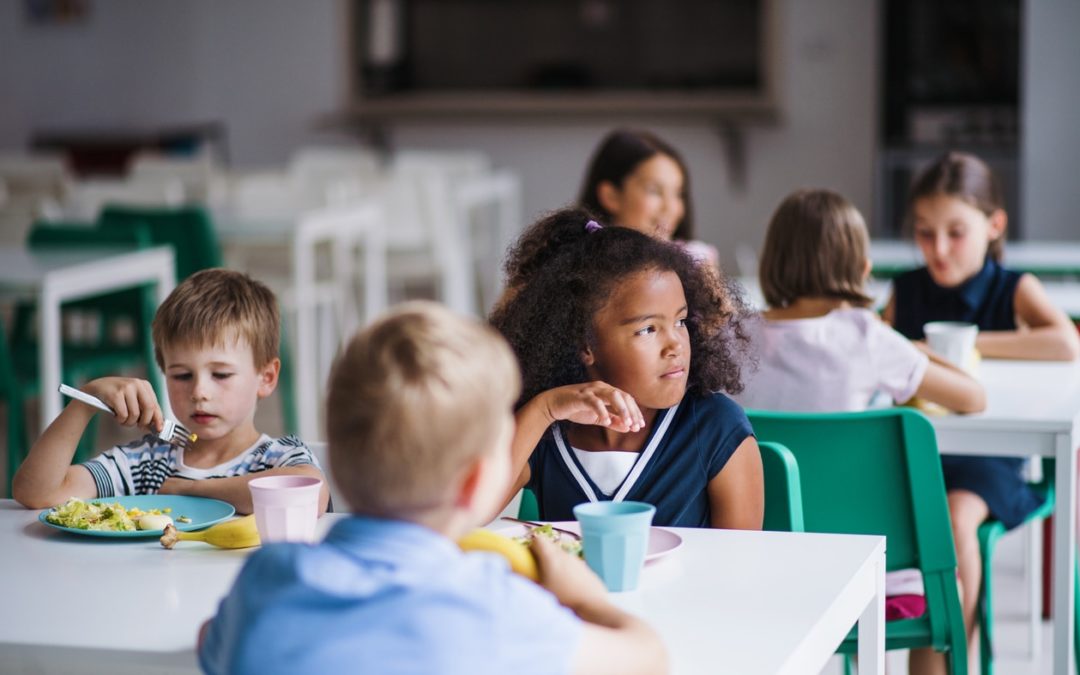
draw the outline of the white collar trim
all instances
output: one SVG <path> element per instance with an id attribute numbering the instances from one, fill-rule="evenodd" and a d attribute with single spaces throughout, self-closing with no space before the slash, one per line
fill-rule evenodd
<path id="1" fill-rule="evenodd" d="M 638 479 L 651 459 L 666 433 L 679 407 L 681 402 L 665 411 L 654 434 L 619 489 L 611 499 L 616 502 L 623 501 Z M 569 450 L 557 423 L 553 429 L 553 435 L 561 458 L 585 494 L 591 502 L 599 501 L 595 492 L 575 461 L 571 457 Z"/>

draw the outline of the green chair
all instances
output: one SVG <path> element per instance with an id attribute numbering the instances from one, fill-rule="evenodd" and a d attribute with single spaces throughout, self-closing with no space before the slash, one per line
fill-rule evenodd
<path id="1" fill-rule="evenodd" d="M 8 445 L 6 495 L 11 496 L 12 481 L 15 470 L 24 458 L 27 450 L 27 442 L 24 413 L 24 387 L 17 375 L 8 345 L 7 336 L 2 317 L 0 317 L 0 399 L 7 402 L 7 447 Z"/>
<path id="2" fill-rule="evenodd" d="M 801 532 L 805 531 L 803 512 L 801 482 L 798 464 L 793 453 L 785 446 L 776 442 L 760 441 L 759 446 L 763 467 L 765 495 L 765 505 L 763 530 L 774 531 Z"/>
<path id="3" fill-rule="evenodd" d="M 978 528 L 978 537 L 983 568 L 983 578 L 977 610 L 980 627 L 980 658 L 981 674 L 990 675 L 994 672 L 993 645 L 992 635 L 993 631 L 992 560 L 996 544 L 1006 532 L 1005 526 L 997 519 L 989 519 Z M 1055 503 L 1054 476 L 1054 459 L 1043 459 L 1043 478 L 1031 486 L 1043 499 L 1043 504 L 1024 520 L 1024 525 L 1043 520 L 1053 515 Z M 1080 664 L 1080 621 L 1075 621 L 1074 649 Z M 1080 619 L 1080 588 L 1074 588 L 1074 610 Z M 1074 572 L 1074 585 L 1080 578 L 1080 562 L 1079 560 Z"/>
<path id="4" fill-rule="evenodd" d="M 522 496 L 517 517 L 522 520 L 538 520 L 539 516 L 539 511 L 537 499 L 534 492 L 527 488 L 522 489 Z"/>
<path id="5" fill-rule="evenodd" d="M 967 674 L 966 641 L 956 578 L 956 560 L 940 462 L 933 426 L 921 413 L 907 408 L 850 413 L 813 414 L 747 411 L 759 441 L 783 443 L 797 459 L 801 483 L 805 531 L 881 535 L 887 536 L 887 570 L 919 568 L 924 580 L 927 610 L 922 617 L 887 622 L 886 627 L 886 649 L 932 648 L 947 655 L 951 672 Z M 857 642 L 853 631 L 837 651 L 847 654 L 856 652 Z"/>
<path id="6" fill-rule="evenodd" d="M 181 281 L 199 270 L 223 266 L 222 253 L 212 222 L 206 210 L 199 206 L 187 206 L 176 208 L 144 208 L 109 206 L 101 212 L 97 225 L 101 237 L 128 237 L 137 239 L 145 246 L 171 246 L 174 251 L 177 282 Z"/>

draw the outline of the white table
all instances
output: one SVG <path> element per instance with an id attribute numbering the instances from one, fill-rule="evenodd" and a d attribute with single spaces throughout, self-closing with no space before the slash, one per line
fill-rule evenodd
<path id="1" fill-rule="evenodd" d="M 1042 275 L 1080 275 L 1080 242 L 1070 241 L 1020 241 L 1016 242 L 1006 242 L 1004 250 L 1004 264 L 1010 268 Z M 922 255 L 914 242 L 909 240 L 873 240 L 871 244 L 871 259 L 874 265 L 875 272 L 889 276 L 923 265 Z"/>
<path id="2" fill-rule="evenodd" d="M 1077 449 L 1080 444 L 1080 362 L 1067 363 L 991 360 L 983 360 L 978 375 L 987 392 L 988 406 L 984 412 L 973 415 L 930 416 L 937 433 L 939 448 L 942 453 L 1017 456 L 1034 455 L 1055 458 L 1056 501 L 1053 536 L 1054 544 L 1052 609 L 1054 621 L 1054 672 L 1060 675 L 1072 675 L 1074 666 L 1073 637 L 1074 616 L 1073 593 L 1073 569 L 1077 542 L 1076 535 Z"/>
<path id="3" fill-rule="evenodd" d="M 864 673 L 884 672 L 884 537 L 678 529 L 685 545 L 646 567 L 638 591 L 612 595 L 615 603 L 649 621 L 663 635 L 673 662 L 673 673 L 731 672 L 743 675 L 818 673 L 857 620 L 859 627 L 860 664 Z M 10 500 L 2 500 L 0 512 L 0 671 L 147 673 L 194 672 L 197 666 L 194 650 L 197 627 L 214 613 L 249 551 L 221 551 L 196 543 L 181 543 L 172 551 L 163 550 L 155 540 L 104 541 L 56 532 L 36 522 L 37 512 L 23 510 Z M 323 532 L 342 514 L 331 514 L 319 522 Z"/>
<path id="4" fill-rule="evenodd" d="M 31 251 L 23 247 L 2 246 L 0 250 L 0 289 L 19 295 L 36 297 L 39 317 L 39 372 L 42 404 L 41 427 L 45 428 L 61 411 L 62 401 L 58 390 L 61 374 L 61 307 L 63 303 L 150 283 L 155 284 L 158 305 L 164 300 L 175 284 L 174 255 L 171 248 L 164 247 L 135 251 L 124 251 L 87 248 L 76 250 Z M 169 411 L 167 398 L 163 390 L 161 402 L 164 410 Z"/>

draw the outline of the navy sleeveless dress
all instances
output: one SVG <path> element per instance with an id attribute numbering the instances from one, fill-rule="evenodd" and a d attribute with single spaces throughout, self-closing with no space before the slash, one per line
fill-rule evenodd
<path id="1" fill-rule="evenodd" d="M 928 322 L 944 320 L 974 323 L 982 330 L 1017 330 L 1013 297 L 1022 274 L 1002 267 L 989 257 L 980 272 L 957 287 L 947 288 L 936 285 L 925 267 L 905 273 L 894 280 L 894 328 L 913 341 L 924 338 L 923 325 Z M 1024 481 L 1020 473 L 1024 460 L 1020 458 L 942 455 L 942 464 L 946 490 L 962 489 L 976 493 L 987 503 L 991 515 L 1010 529 L 1018 525 L 1041 504 L 1041 500 Z"/>

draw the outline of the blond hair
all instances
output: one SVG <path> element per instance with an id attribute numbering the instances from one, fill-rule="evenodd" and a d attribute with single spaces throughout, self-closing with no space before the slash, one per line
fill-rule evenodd
<path id="1" fill-rule="evenodd" d="M 159 366 L 164 369 L 163 349 L 171 345 L 192 345 L 196 346 L 223 345 L 229 340 L 244 339 L 252 349 L 256 368 L 261 368 L 279 356 L 280 318 L 276 299 L 272 291 L 263 284 L 240 272 L 216 268 L 198 271 L 180 283 L 158 309 L 152 323 L 152 337 L 156 360 Z"/>
<path id="2" fill-rule="evenodd" d="M 505 340 L 492 328 L 430 302 L 408 302 L 353 337 L 334 368 L 330 379 L 327 404 L 327 435 L 331 471 L 350 506 L 357 512 L 386 517 L 404 517 L 449 503 L 455 480 L 472 461 L 495 450 L 496 438 L 504 431 L 521 384 L 515 359 Z"/>
<path id="3" fill-rule="evenodd" d="M 801 297 L 824 297 L 846 300 L 859 307 L 869 307 L 874 300 L 863 291 L 865 271 L 868 258 L 869 238 L 863 218 L 857 209 L 841 195 L 827 189 L 797 190 L 782 201 L 770 221 L 760 261 L 759 274 L 762 292 L 768 305 L 776 308 L 785 307 Z"/>

